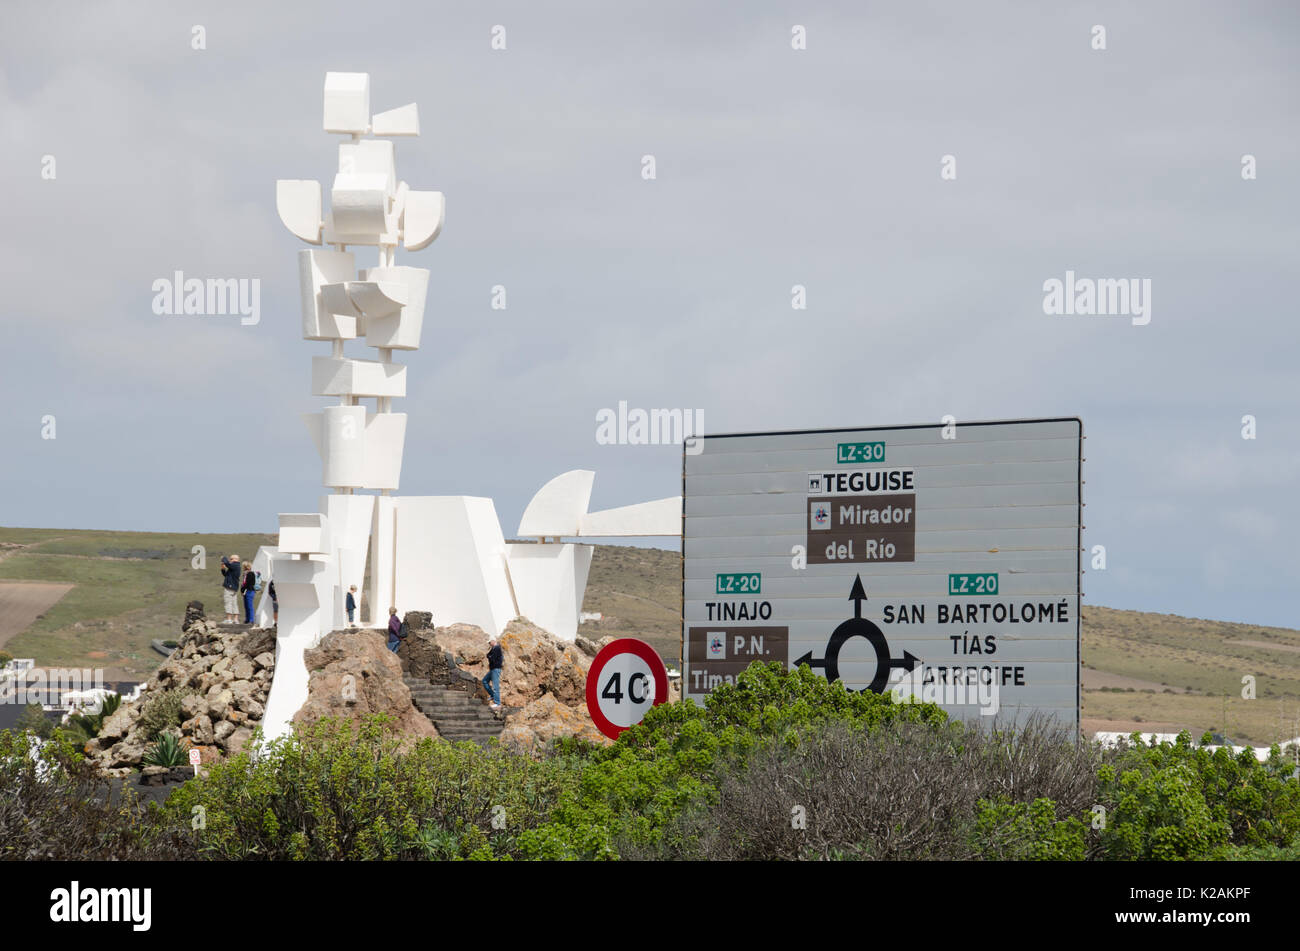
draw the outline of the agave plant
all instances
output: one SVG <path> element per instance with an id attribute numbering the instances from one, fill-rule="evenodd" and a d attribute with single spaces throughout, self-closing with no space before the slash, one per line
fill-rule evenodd
<path id="1" fill-rule="evenodd" d="M 143 765 L 152 766 L 175 767 L 184 765 L 187 759 L 188 743 L 182 740 L 178 734 L 170 731 L 166 731 L 159 734 L 156 744 L 145 754 L 142 760 Z"/>

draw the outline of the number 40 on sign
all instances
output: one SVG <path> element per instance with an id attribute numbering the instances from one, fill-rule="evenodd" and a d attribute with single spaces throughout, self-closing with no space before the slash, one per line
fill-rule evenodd
<path id="1" fill-rule="evenodd" d="M 622 638 L 609 643 L 596 656 L 587 675 L 586 696 L 588 709 L 594 723 L 604 735 L 614 739 L 625 730 L 639 723 L 650 708 L 667 700 L 668 688 L 666 668 L 658 654 L 648 643 L 634 638 Z"/>

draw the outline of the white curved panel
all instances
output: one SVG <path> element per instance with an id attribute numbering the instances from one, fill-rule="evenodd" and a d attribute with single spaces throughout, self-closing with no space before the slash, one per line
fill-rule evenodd
<path id="1" fill-rule="evenodd" d="M 543 486 L 534 496 L 526 508 L 521 519 L 517 535 L 527 537 L 558 536 L 573 536 L 579 534 L 579 524 L 588 507 L 595 473 L 590 470 L 573 470 L 555 477 Z"/>
<path id="2" fill-rule="evenodd" d="M 291 233 L 310 244 L 319 245 L 323 228 L 321 188 L 320 183 L 314 180 L 276 180 L 276 208 L 281 221 Z"/>
<path id="3" fill-rule="evenodd" d="M 445 201 L 443 193 L 439 191 L 424 191 L 410 190 L 406 196 L 403 208 L 401 227 L 403 232 L 403 244 L 407 251 L 422 250 L 438 237 L 443 226 L 445 214 Z"/>

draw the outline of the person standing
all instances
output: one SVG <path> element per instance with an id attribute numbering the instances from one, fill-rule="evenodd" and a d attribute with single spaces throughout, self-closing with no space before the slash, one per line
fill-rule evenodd
<path id="1" fill-rule="evenodd" d="M 237 623 L 239 610 L 238 601 L 240 582 L 241 563 L 237 554 L 233 554 L 228 557 L 222 556 L 221 561 L 223 580 L 223 595 L 225 615 L 225 624 Z"/>
<path id="2" fill-rule="evenodd" d="M 397 611 L 395 607 L 390 607 L 390 616 L 388 626 L 388 637 L 387 648 L 396 654 L 404 636 L 403 632 L 404 624 L 398 616 Z"/>
<path id="3" fill-rule="evenodd" d="M 347 618 L 350 626 L 355 626 L 355 612 L 357 607 L 355 598 L 356 586 L 352 585 L 347 593 L 345 606 L 347 614 Z"/>
<path id="4" fill-rule="evenodd" d="M 242 563 L 243 574 L 242 583 L 240 588 L 243 598 L 245 618 L 244 623 L 252 625 L 253 621 L 254 602 L 257 580 L 256 572 L 252 571 L 252 564 L 246 561 Z"/>
<path id="5" fill-rule="evenodd" d="M 500 682 L 503 663 L 503 652 L 497 638 L 490 638 L 487 655 L 489 670 L 482 680 L 483 685 L 492 699 L 491 707 L 494 711 L 501 709 L 500 694 Z"/>

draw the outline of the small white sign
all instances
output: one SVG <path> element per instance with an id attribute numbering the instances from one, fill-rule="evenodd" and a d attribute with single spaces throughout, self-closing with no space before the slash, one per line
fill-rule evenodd
<path id="1" fill-rule="evenodd" d="M 200 765 L 201 761 L 201 752 L 196 748 L 191 748 L 188 755 L 190 764 L 196 767 Z"/>

